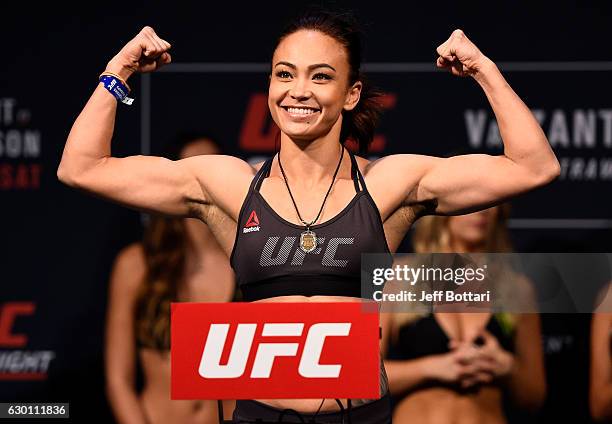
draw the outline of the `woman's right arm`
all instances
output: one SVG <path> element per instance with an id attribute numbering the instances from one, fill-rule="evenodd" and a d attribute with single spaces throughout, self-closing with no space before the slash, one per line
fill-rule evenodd
<path id="1" fill-rule="evenodd" d="M 132 245 L 121 251 L 115 261 L 111 275 L 110 287 L 106 323 L 105 358 L 105 368 L 106 390 L 107 396 L 117 422 L 121 424 L 148 424 L 147 419 L 135 388 L 135 375 L 136 353 L 134 326 L 135 303 L 145 272 L 144 259 L 140 245 Z"/>
<path id="2" fill-rule="evenodd" d="M 245 162 L 237 158 L 218 155 L 196 156 L 177 161 L 151 156 L 136 156 L 117 158 L 111 156 L 111 144 L 118 101 L 100 83 L 74 123 L 68 137 L 57 173 L 59 179 L 68 185 L 120 203 L 132 208 L 178 216 L 193 217 L 202 217 L 202 206 L 213 202 L 233 216 L 237 215 L 239 207 L 227 193 L 245 192 L 252 174 L 252 168 Z M 150 72 L 171 61 L 168 51 L 171 45 L 156 35 L 152 28 L 146 27 L 133 39 L 108 63 L 106 71 L 114 73 L 126 80 L 135 72 Z"/>

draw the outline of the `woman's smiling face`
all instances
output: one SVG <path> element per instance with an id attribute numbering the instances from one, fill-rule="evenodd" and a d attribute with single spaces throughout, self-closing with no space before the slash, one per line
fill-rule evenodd
<path id="1" fill-rule="evenodd" d="M 308 141 L 324 136 L 336 125 L 340 130 L 342 110 L 352 110 L 358 102 L 362 83 L 357 82 L 349 87 L 349 64 L 346 50 L 337 40 L 321 32 L 312 30 L 300 30 L 285 37 L 278 45 L 273 56 L 269 90 L 268 103 L 273 119 L 283 133 L 295 140 Z"/>

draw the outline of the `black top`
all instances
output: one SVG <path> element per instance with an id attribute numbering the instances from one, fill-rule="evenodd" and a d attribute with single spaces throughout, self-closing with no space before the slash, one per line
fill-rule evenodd
<path id="1" fill-rule="evenodd" d="M 448 345 L 450 340 L 445 331 L 442 329 L 433 315 L 429 314 L 421 318 L 401 326 L 398 330 L 397 350 L 403 359 L 414 359 L 429 355 L 446 353 L 450 351 Z M 514 352 L 514 329 L 505 324 L 501 314 L 493 314 L 489 320 L 485 328 L 489 332 L 496 338 L 503 349 Z"/>
<path id="2" fill-rule="evenodd" d="M 242 291 L 244 300 L 251 301 L 278 296 L 291 295 L 324 295 L 361 297 L 360 270 L 361 253 L 389 253 L 380 213 L 368 191 L 353 154 L 349 152 L 351 163 L 351 173 L 356 193 L 350 203 L 339 213 L 328 221 L 311 226 L 317 237 L 317 249 L 307 254 L 299 248 L 300 235 L 305 227 L 289 222 L 278 215 L 270 206 L 259 192 L 263 179 L 269 176 L 273 158 L 268 159 L 254 177 L 240 212 L 234 246 L 230 259 L 231 265 L 235 272 L 238 284 Z"/>
<path id="3" fill-rule="evenodd" d="M 398 330 L 398 336 L 389 355 L 390 359 L 415 359 L 431 355 L 448 353 L 450 339 L 444 330 L 438 323 L 433 314 L 429 314 L 423 317 L 400 326 Z M 514 352 L 515 348 L 514 344 L 515 328 L 511 320 L 506 319 L 509 314 L 500 313 L 492 315 L 484 328 L 495 337 L 502 348 L 507 351 Z M 436 386 L 444 386 L 462 392 L 470 392 L 478 390 L 478 385 L 468 389 L 463 389 L 459 386 L 454 384 L 437 382 L 427 382 L 415 389 Z"/>

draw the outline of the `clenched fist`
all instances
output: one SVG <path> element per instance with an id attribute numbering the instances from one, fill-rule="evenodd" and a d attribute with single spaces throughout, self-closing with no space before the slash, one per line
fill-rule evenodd
<path id="1" fill-rule="evenodd" d="M 436 63 L 437 67 L 442 68 L 449 69 L 453 75 L 464 76 L 473 76 L 483 68 L 486 63 L 491 61 L 468 39 L 461 29 L 456 29 L 445 42 L 438 46 L 436 50 L 439 56 Z"/>
<path id="2" fill-rule="evenodd" d="M 117 74 L 126 80 L 135 72 L 145 73 L 154 71 L 160 67 L 171 62 L 171 57 L 168 51 L 172 45 L 159 37 L 151 27 L 146 26 L 116 54 L 106 66 L 106 71 Z"/>

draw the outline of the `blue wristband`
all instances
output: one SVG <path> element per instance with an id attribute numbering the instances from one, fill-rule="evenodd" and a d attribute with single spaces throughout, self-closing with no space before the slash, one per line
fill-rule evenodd
<path id="1" fill-rule="evenodd" d="M 128 88 L 124 85 L 122 81 L 116 77 L 111 75 L 104 74 L 100 76 L 99 81 L 103 83 L 104 88 L 110 92 L 117 100 L 125 104 L 130 105 L 133 103 L 134 99 L 128 97 L 129 92 Z"/>

